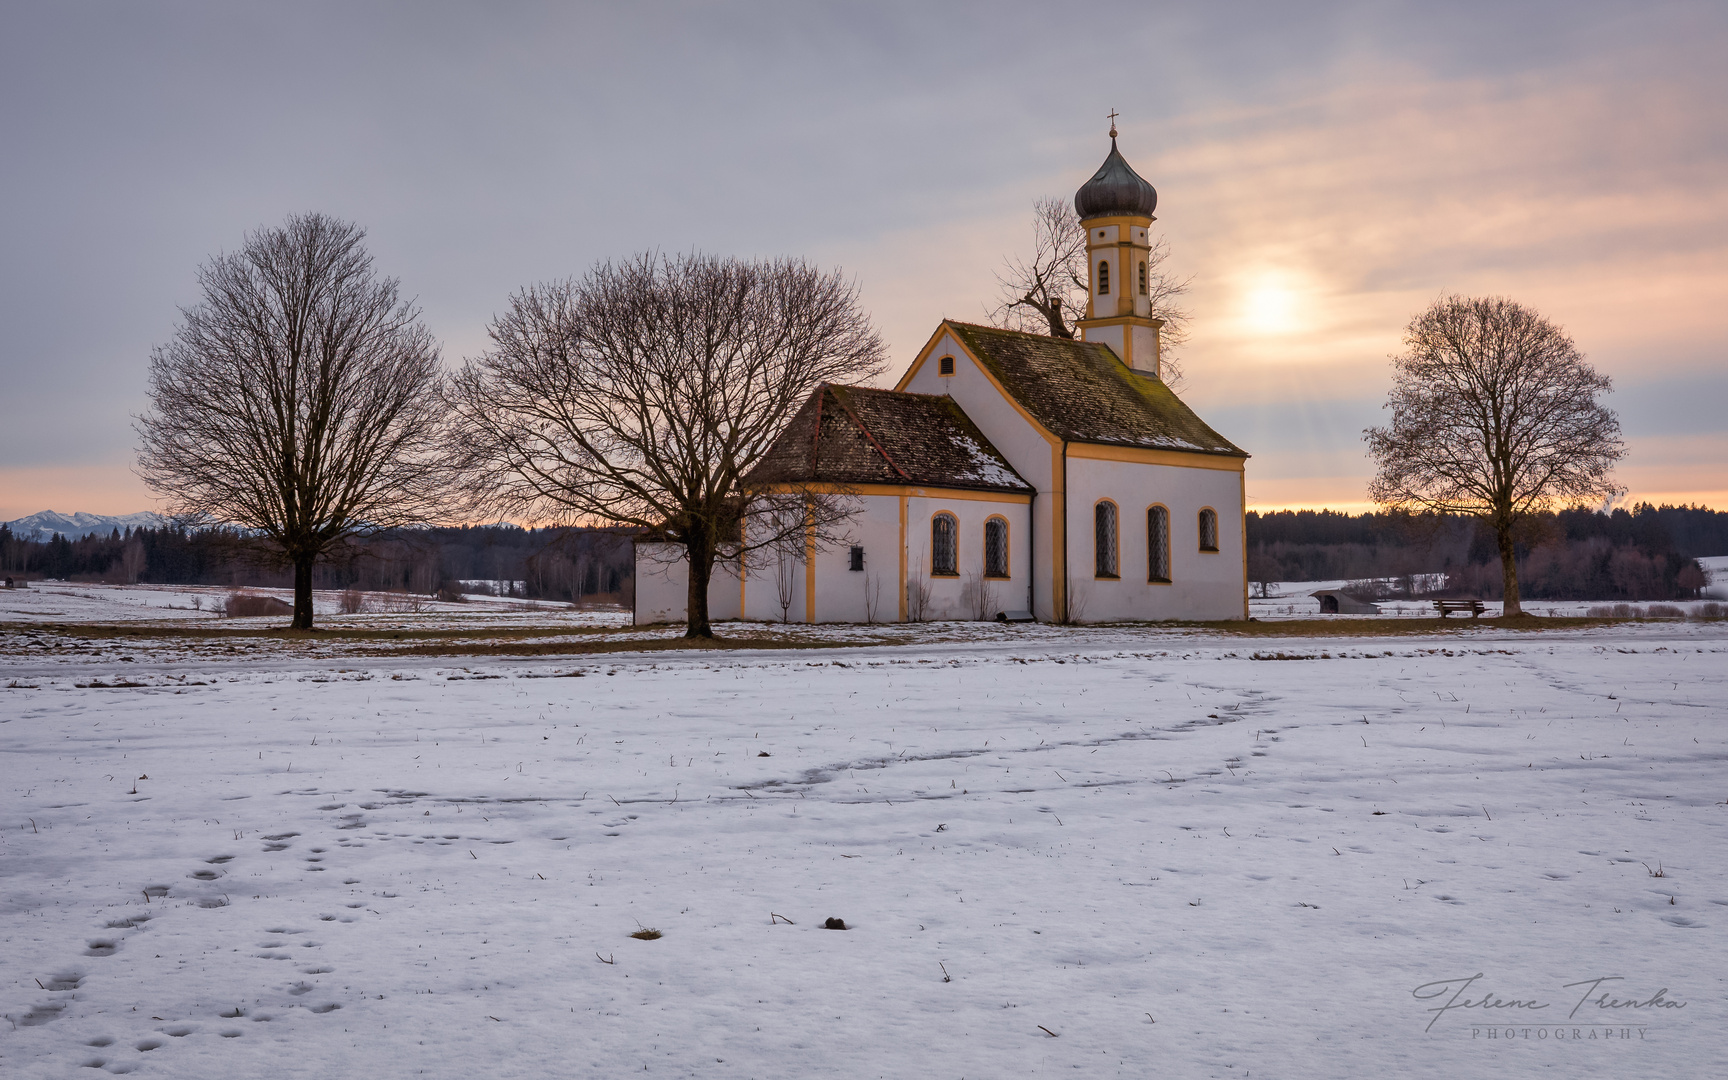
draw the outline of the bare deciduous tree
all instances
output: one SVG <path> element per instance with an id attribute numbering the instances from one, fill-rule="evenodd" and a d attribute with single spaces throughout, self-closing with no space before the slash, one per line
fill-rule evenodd
<path id="1" fill-rule="evenodd" d="M 197 272 L 203 301 L 185 310 L 171 342 L 153 351 L 149 379 L 150 411 L 137 418 L 139 475 L 185 521 L 233 523 L 261 534 L 295 567 L 294 629 L 313 628 L 312 572 L 319 557 L 354 533 L 424 521 L 436 515 L 446 489 L 438 456 L 441 416 L 438 347 L 412 304 L 399 298 L 397 281 L 376 276 L 360 227 L 311 213 L 249 235 L 240 251 L 215 257 Z"/>
<path id="2" fill-rule="evenodd" d="M 1000 291 L 997 305 L 988 312 L 991 323 L 1004 328 L 1071 339 L 1076 336 L 1076 322 L 1084 316 L 1089 297 L 1089 272 L 1085 232 L 1070 201 L 1048 196 L 1035 202 L 1033 213 L 1033 244 L 1030 258 L 1008 257 L 997 277 Z M 1176 351 L 1187 341 L 1188 312 L 1178 305 L 1190 279 L 1173 277 L 1163 266 L 1169 255 L 1168 243 L 1161 237 L 1153 244 L 1146 261 L 1152 317 L 1164 320 L 1160 334 L 1165 383 L 1179 386 L 1183 376 Z"/>
<path id="3" fill-rule="evenodd" d="M 932 598 L 932 587 L 922 568 L 924 563 L 922 551 L 914 564 L 920 568 L 915 576 L 908 579 L 905 586 L 907 621 L 922 622 L 927 618 Z"/>
<path id="4" fill-rule="evenodd" d="M 987 621 L 993 617 L 995 608 L 993 581 L 984 575 L 983 570 L 971 570 L 965 576 L 962 589 L 962 603 L 974 620 Z"/>
<path id="5" fill-rule="evenodd" d="M 1625 451 L 1617 418 L 1595 399 L 1612 388 L 1610 379 L 1591 368 L 1564 331 L 1535 312 L 1508 299 L 1447 296 L 1416 316 L 1405 330 L 1406 353 L 1394 357 L 1394 384 L 1385 407 L 1393 412 L 1390 425 L 1363 433 L 1378 467 L 1368 495 L 1384 507 L 1473 515 L 1489 522 L 1495 533 L 1503 570 L 1505 615 L 1521 614 L 1514 550 L 1515 533 L 1520 524 L 1559 501 L 1595 501 L 1624 491 L 1609 478 L 1612 467 Z"/>
<path id="6" fill-rule="evenodd" d="M 867 622 L 872 624 L 876 623 L 880 605 L 881 579 L 867 570 L 863 576 L 864 597 L 866 610 Z"/>
<path id="7" fill-rule="evenodd" d="M 776 600 L 781 613 L 783 623 L 789 622 L 789 613 L 797 594 L 797 584 L 803 564 L 803 553 L 799 548 L 804 537 L 795 535 L 777 547 L 774 553 L 775 565 Z"/>
<path id="8" fill-rule="evenodd" d="M 883 370 L 884 346 L 858 305 L 856 286 L 798 260 L 746 261 L 694 254 L 677 257 L 643 254 L 621 263 L 601 263 L 582 279 L 525 288 L 488 328 L 493 346 L 454 378 L 448 399 L 459 419 L 458 451 L 471 489 L 489 508 L 535 520 L 590 520 L 635 527 L 684 547 L 688 565 L 687 637 L 711 637 L 707 592 L 716 556 L 737 557 L 743 570 L 752 552 L 775 549 L 795 540 L 824 546 L 839 539 L 838 528 L 856 512 L 855 501 L 837 493 L 752 474 L 777 434 L 820 383 L 861 381 Z"/>

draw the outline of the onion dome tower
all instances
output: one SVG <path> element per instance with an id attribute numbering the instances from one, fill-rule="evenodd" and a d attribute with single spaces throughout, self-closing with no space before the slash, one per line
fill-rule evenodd
<path id="1" fill-rule="evenodd" d="M 1153 317 L 1149 292 L 1150 226 L 1156 219 L 1157 191 L 1132 169 L 1115 144 L 1118 135 L 1112 113 L 1111 148 L 1102 166 L 1075 194 L 1074 205 L 1085 232 L 1091 289 L 1085 317 L 1077 321 L 1083 340 L 1106 343 L 1129 367 L 1160 377 L 1160 320 Z"/>

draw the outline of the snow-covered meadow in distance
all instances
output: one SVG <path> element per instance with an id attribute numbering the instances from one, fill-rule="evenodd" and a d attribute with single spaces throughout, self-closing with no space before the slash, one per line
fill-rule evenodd
<path id="1" fill-rule="evenodd" d="M 381 644 L 175 638 L 206 610 L 121 588 L 37 586 L 0 595 L 0 1073 L 36 1077 L 127 1073 L 173 1077 L 915 1076 L 1431 1077 L 1714 1075 L 1728 1058 L 1727 623 L 1693 619 L 1506 629 L 1489 620 L 1349 636 L 1318 620 L 1273 628 L 927 626 L 788 630 L 777 648 L 630 652 L 665 637 L 604 614 L 457 605 L 351 618 L 355 627 L 541 627 L 624 651 L 535 656 L 390 652 Z"/>

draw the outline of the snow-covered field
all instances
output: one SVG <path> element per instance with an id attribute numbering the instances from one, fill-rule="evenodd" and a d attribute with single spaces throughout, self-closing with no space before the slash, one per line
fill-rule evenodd
<path id="1" fill-rule="evenodd" d="M 226 625 L 274 626 L 283 624 L 281 616 L 225 621 L 221 613 L 226 599 L 237 590 L 219 586 L 121 585 L 35 581 L 22 588 L 0 591 L 0 623 L 98 623 L 223 621 Z M 334 626 L 362 626 L 391 621 L 392 616 L 413 615 L 416 626 L 455 625 L 480 619 L 487 625 L 501 625 L 513 617 L 537 625 L 629 626 L 629 613 L 615 610 L 593 611 L 514 598 L 475 595 L 458 602 L 442 602 L 425 596 L 380 592 L 363 593 L 363 614 L 341 616 L 341 593 L 321 590 L 314 593 L 315 617 Z M 292 604 L 292 589 L 244 588 L 241 592 L 275 597 Z"/>
<path id="2" fill-rule="evenodd" d="M 125 653 L 38 648 L 44 636 L 13 620 L 0 642 L 0 1075 L 87 1076 L 80 1067 L 172 1077 L 919 1076 L 1715 1076 L 1728 1056 L 1728 786 L 1728 624 L 1687 621 L 1517 633 L 1484 623 L 1443 636 L 1234 638 L 1214 630 L 1008 628 L 810 651 L 630 653 L 549 658 L 280 655 L 219 655 L 136 639 Z M 828 642 L 874 640 L 836 629 Z"/>

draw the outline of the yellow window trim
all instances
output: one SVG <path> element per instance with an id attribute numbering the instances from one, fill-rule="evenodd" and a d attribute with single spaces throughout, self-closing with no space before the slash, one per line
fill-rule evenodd
<path id="1" fill-rule="evenodd" d="M 1199 521 L 1201 516 L 1208 512 L 1213 515 L 1214 527 L 1214 541 L 1221 539 L 1218 535 L 1219 529 L 1217 510 L 1210 506 L 1202 506 L 1196 513 L 1197 537 L 1197 544 L 1204 538 L 1199 529 Z M 1197 546 L 1197 550 L 1201 553 L 1210 554 L 1218 554 L 1221 550 L 1221 544 L 1210 548 L 1202 546 Z"/>

